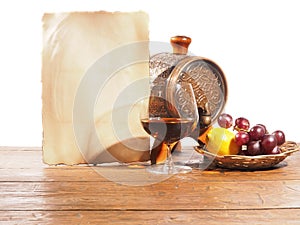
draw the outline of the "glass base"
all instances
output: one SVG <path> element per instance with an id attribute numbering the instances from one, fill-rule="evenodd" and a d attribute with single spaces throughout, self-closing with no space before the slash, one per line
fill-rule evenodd
<path id="1" fill-rule="evenodd" d="M 193 154 L 189 160 L 184 163 L 185 165 L 189 166 L 194 169 L 201 169 L 203 168 L 204 160 L 204 156 L 196 152 L 194 153 Z"/>
<path id="2" fill-rule="evenodd" d="M 165 164 L 159 164 L 155 165 L 148 166 L 146 170 L 151 173 L 158 174 L 163 174 L 167 175 L 171 174 L 188 173 L 192 171 L 192 168 L 188 166 L 178 165 L 172 165 L 172 166 Z"/>

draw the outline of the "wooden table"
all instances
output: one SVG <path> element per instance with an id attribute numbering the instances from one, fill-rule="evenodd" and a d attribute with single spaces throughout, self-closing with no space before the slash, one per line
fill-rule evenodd
<path id="1" fill-rule="evenodd" d="M 114 170 L 115 178 L 122 182 L 113 182 L 103 177 L 94 167 L 84 166 L 50 166 L 43 164 L 41 148 L 0 147 L 0 224 L 140 224 L 278 224 L 300 224 L 300 152 L 295 153 L 279 164 L 276 168 L 268 170 L 251 172 L 230 171 L 221 169 L 204 171 L 194 169 L 192 173 L 176 175 L 160 182 L 139 186 L 133 186 L 135 180 L 145 176 L 142 168 L 128 168 L 132 176 L 122 176 L 122 170 Z M 111 171 L 111 167 L 102 167 L 107 172 Z"/>

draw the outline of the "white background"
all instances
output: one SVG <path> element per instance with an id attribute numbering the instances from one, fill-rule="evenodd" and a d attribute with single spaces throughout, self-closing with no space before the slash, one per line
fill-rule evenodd
<path id="1" fill-rule="evenodd" d="M 247 117 L 253 125 L 257 123 L 264 123 L 271 131 L 277 129 L 283 130 L 289 140 L 300 141 L 299 118 L 300 113 L 298 95 L 299 84 L 298 84 L 300 61 L 300 9 L 298 0 L 220 0 L 150 1 L 115 1 L 111 0 L 103 1 L 58 1 L 34 0 L 16 1 L 11 0 L 0 2 L 0 57 L 1 61 L 0 74 L 0 146 L 42 146 L 41 85 L 42 17 L 44 12 L 91 11 L 131 11 L 142 10 L 148 13 L 150 17 L 150 41 L 169 41 L 170 37 L 178 34 L 190 36 L 193 40 L 189 50 L 197 55 L 204 56 L 213 60 L 223 69 L 227 79 L 229 91 L 228 100 L 225 111 L 236 117 L 241 116 Z"/>

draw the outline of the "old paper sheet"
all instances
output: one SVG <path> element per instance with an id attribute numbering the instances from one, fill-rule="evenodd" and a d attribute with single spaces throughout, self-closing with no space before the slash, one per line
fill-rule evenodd
<path id="1" fill-rule="evenodd" d="M 126 162 L 147 160 L 149 156 L 149 141 L 146 134 L 139 126 L 137 111 L 130 106 L 135 99 L 134 95 L 146 89 L 143 82 L 138 82 L 143 78 L 149 76 L 149 67 L 148 63 L 149 51 L 147 44 L 149 34 L 148 27 L 148 15 L 143 12 L 94 12 L 50 13 L 44 15 L 43 20 L 42 84 L 43 118 L 43 159 L 46 164 L 66 164 L 70 165 L 82 163 L 96 163 L 118 161 Z M 128 110 L 130 115 L 123 117 Z M 130 59 L 136 61 L 130 65 Z M 127 129 L 122 133 L 123 128 Z M 136 149 L 131 148 L 136 145 Z"/>

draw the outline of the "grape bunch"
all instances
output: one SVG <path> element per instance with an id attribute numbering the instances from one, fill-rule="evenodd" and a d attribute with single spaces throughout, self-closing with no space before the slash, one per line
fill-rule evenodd
<path id="1" fill-rule="evenodd" d="M 279 154 L 280 150 L 279 146 L 285 142 L 285 135 L 283 131 L 277 130 L 271 133 L 268 132 L 266 126 L 262 124 L 257 124 L 251 127 L 249 120 L 243 117 L 236 118 L 234 125 L 232 116 L 226 113 L 222 113 L 218 118 L 218 122 L 219 126 L 227 129 L 233 126 L 233 129 L 235 133 L 235 140 L 236 144 L 240 146 L 239 154 L 249 156 L 262 155 Z"/>

